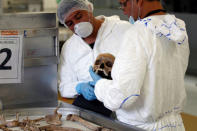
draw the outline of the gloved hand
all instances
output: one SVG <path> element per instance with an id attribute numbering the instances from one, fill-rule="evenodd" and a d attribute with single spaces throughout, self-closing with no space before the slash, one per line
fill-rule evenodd
<path id="1" fill-rule="evenodd" d="M 76 90 L 78 94 L 82 94 L 85 99 L 89 101 L 95 100 L 96 98 L 94 91 L 94 88 L 88 83 L 80 83 L 76 86 Z"/>
<path id="2" fill-rule="evenodd" d="M 93 81 L 89 82 L 90 85 L 95 86 L 98 80 L 102 79 L 101 78 L 99 75 L 94 72 L 92 66 L 90 66 L 89 71 L 91 78 L 92 76 Z"/>

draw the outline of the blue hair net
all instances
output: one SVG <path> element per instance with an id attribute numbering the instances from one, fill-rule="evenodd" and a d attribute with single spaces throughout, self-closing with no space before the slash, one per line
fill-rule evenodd
<path id="1" fill-rule="evenodd" d="M 90 12 L 93 12 L 93 4 L 87 0 L 61 0 L 61 1 L 58 6 L 57 13 L 59 20 L 63 25 L 65 20 L 69 15 L 71 15 L 69 14 L 77 10 L 86 10 Z"/>

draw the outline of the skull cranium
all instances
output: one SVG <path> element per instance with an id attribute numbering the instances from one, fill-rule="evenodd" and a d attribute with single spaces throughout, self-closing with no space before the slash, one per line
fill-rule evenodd
<path id="1" fill-rule="evenodd" d="M 93 67 L 94 72 L 101 76 L 102 77 L 108 79 L 112 79 L 111 77 L 111 73 L 112 67 L 114 63 L 115 58 L 112 54 L 106 53 L 102 53 L 104 54 L 101 54 L 97 57 Z"/>

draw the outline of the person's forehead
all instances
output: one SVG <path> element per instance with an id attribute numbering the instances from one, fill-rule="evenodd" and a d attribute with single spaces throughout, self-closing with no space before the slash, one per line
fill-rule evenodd
<path id="1" fill-rule="evenodd" d="M 74 11 L 68 15 L 68 16 L 65 21 L 67 21 L 74 18 L 77 14 L 87 14 L 89 12 L 86 10 L 77 10 L 75 11 Z"/>

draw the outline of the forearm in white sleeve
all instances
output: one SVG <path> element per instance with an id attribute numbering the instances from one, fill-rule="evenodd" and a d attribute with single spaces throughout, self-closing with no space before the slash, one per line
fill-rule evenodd
<path id="1" fill-rule="evenodd" d="M 76 87 L 76 86 L 80 81 L 77 80 L 77 77 L 75 73 L 71 67 L 71 62 L 70 64 L 68 60 L 65 60 L 63 56 L 60 57 L 60 62 L 61 62 L 59 66 L 59 79 L 60 81 L 59 86 L 59 90 L 62 97 L 70 98 L 74 98 L 77 94 L 75 87 Z"/>
<path id="2" fill-rule="evenodd" d="M 123 94 L 119 92 L 117 92 L 118 90 L 117 91 L 114 87 L 113 89 L 113 83 L 112 85 L 113 81 L 112 80 L 102 79 L 98 81 L 95 87 L 95 94 L 98 100 L 104 103 L 105 107 L 113 111 L 117 110 L 120 106 L 122 102 L 122 101 L 124 98 Z"/>

